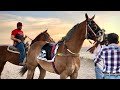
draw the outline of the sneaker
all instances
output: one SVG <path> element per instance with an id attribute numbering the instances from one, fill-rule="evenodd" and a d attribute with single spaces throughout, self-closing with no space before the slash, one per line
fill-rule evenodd
<path id="1" fill-rule="evenodd" d="M 20 66 L 24 66 L 26 64 L 22 63 L 19 63 Z"/>

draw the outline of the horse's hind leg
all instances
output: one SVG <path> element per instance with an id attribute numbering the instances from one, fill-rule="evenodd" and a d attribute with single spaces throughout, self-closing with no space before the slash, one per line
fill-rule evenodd
<path id="1" fill-rule="evenodd" d="M 27 78 L 25 79 L 33 79 L 34 74 L 36 66 L 34 66 L 30 65 L 29 67 L 28 65 L 28 69 Z"/>
<path id="2" fill-rule="evenodd" d="M 1 74 L 3 70 L 4 66 L 6 62 L 7 61 L 3 62 L 0 62 L 0 80 L 1 78 Z"/>
<path id="3" fill-rule="evenodd" d="M 40 74 L 38 79 L 44 79 L 44 78 L 46 74 L 46 70 L 45 70 L 39 65 L 38 64 L 39 71 L 40 69 Z"/>

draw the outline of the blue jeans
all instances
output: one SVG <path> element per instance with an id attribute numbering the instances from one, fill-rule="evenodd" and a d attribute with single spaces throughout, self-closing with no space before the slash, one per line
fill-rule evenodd
<path id="1" fill-rule="evenodd" d="M 24 43 L 20 42 L 22 43 L 18 43 L 16 46 L 16 48 L 18 48 L 20 52 L 20 63 L 22 63 L 25 57 L 25 50 Z"/>
<path id="2" fill-rule="evenodd" d="M 120 75 L 104 75 L 104 79 L 120 79 Z"/>
<path id="3" fill-rule="evenodd" d="M 96 65 L 95 68 L 96 79 L 103 79 L 104 77 L 104 75 L 101 69 Z"/>

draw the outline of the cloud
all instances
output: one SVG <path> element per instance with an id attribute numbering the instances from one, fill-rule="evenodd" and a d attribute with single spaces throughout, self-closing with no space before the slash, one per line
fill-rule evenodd
<path id="1" fill-rule="evenodd" d="M 7 14 L 0 13 L 0 30 L 2 33 L 0 33 L 1 36 L 2 34 L 3 33 L 6 35 L 3 35 L 3 38 L 1 38 L 3 42 L 5 40 L 6 43 L 6 36 L 10 35 L 12 30 L 16 28 L 16 24 L 19 20 L 20 21 L 23 23 L 23 28 L 24 32 L 32 38 L 35 38 L 38 34 L 46 29 L 48 29 L 48 33 L 49 31 L 50 35 L 53 35 L 50 37 L 56 38 L 54 39 L 59 40 L 60 36 L 58 35 L 59 33 L 66 34 L 66 33 L 70 28 L 71 26 L 72 28 L 72 24 L 71 23 L 64 20 L 62 20 L 59 18 L 49 18 L 39 17 L 23 16 L 19 16 L 15 15 Z M 8 37 L 8 42 L 10 39 L 10 37 Z"/>
<path id="2" fill-rule="evenodd" d="M 119 27 L 120 25 L 119 20 L 120 12 L 99 11 L 58 11 L 60 12 L 56 11 L 53 13 L 52 14 L 56 16 L 53 16 L 49 15 L 46 17 L 35 17 L 31 16 L 30 13 L 26 16 L 22 16 L 21 12 L 20 13 L 21 16 L 17 15 L 9 14 L 7 14 L 0 12 L 0 36 L 2 36 L 2 38 L 0 38 L 0 41 L 4 41 L 9 34 L 10 36 L 11 30 L 12 30 L 16 28 L 16 24 L 19 20 L 20 21 L 23 23 L 23 29 L 26 34 L 32 38 L 36 37 L 38 34 L 46 29 L 48 29 L 48 32 L 52 38 L 56 40 L 56 41 L 62 38 L 62 36 L 66 35 L 67 32 L 77 23 L 79 23 L 85 20 L 85 13 L 88 13 L 88 16 L 91 17 L 95 14 L 96 15 L 94 20 L 100 27 L 105 29 L 106 31 L 106 33 L 115 32 L 115 33 L 119 33 Z M 10 40 L 8 36 L 8 41 Z M 36 14 L 38 14 L 37 11 Z M 25 13 L 23 14 L 25 15 Z"/>

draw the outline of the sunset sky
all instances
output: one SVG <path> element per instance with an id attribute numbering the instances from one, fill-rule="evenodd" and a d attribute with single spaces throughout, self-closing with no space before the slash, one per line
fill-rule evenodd
<path id="1" fill-rule="evenodd" d="M 0 44 L 12 44 L 12 40 L 10 39 L 11 31 L 16 28 L 16 23 L 20 21 L 21 22 L 23 23 L 23 30 L 25 34 L 29 36 L 29 37 L 33 39 L 40 33 L 47 29 L 48 29 L 48 32 L 53 39 L 57 42 L 59 40 L 64 36 L 65 36 L 68 31 L 75 25 L 85 20 L 85 13 L 87 13 L 89 17 L 93 17 L 91 16 L 95 15 L 95 17 L 94 21 L 102 28 L 106 30 L 106 33 L 110 33 L 112 32 L 117 33 L 120 37 L 120 11 L 0 11 Z M 90 41 L 85 40 L 83 46 L 86 47 L 86 46 L 89 47 L 92 45 L 88 42 Z M 30 41 L 28 38 L 27 40 L 30 42 Z"/>

